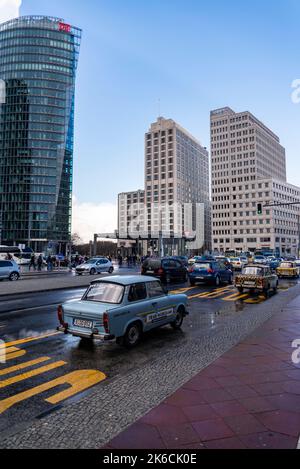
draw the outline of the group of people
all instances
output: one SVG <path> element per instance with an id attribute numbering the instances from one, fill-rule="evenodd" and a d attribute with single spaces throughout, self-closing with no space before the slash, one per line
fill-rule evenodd
<path id="1" fill-rule="evenodd" d="M 29 267 L 29 271 L 31 271 L 31 269 L 41 271 L 46 261 L 47 271 L 53 271 L 53 268 L 57 267 L 58 263 L 56 256 L 54 256 L 48 255 L 45 261 L 44 260 L 43 255 L 41 254 L 37 256 L 33 253 L 30 258 Z"/>
<path id="2" fill-rule="evenodd" d="M 121 254 L 119 254 L 117 258 L 119 267 L 122 267 L 124 262 L 125 263 L 127 264 L 127 267 L 135 267 L 140 261 L 139 257 L 135 255 L 130 255 L 124 258 L 123 258 Z"/>

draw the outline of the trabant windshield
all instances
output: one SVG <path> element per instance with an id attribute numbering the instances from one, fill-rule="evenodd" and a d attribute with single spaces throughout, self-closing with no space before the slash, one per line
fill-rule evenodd
<path id="1" fill-rule="evenodd" d="M 243 269 L 243 274 L 246 275 L 251 275 L 262 276 L 264 272 L 263 269 L 262 269 L 258 267 L 247 267 Z"/>
<path id="2" fill-rule="evenodd" d="M 285 263 L 281 263 L 280 267 L 283 268 L 293 268 L 293 263 L 289 262 L 283 262 Z"/>
<path id="3" fill-rule="evenodd" d="M 91 285 L 88 289 L 83 298 L 83 300 L 88 301 L 100 302 L 104 303 L 117 304 L 121 304 L 124 293 L 124 286 L 118 284 L 106 282 L 98 282 Z"/>

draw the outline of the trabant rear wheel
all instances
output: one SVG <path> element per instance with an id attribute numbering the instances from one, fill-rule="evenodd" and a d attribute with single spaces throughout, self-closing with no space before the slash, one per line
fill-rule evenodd
<path id="1" fill-rule="evenodd" d="M 277 292 L 278 286 L 278 282 L 277 282 L 275 287 L 273 289 L 274 294 L 278 293 Z"/>
<path id="2" fill-rule="evenodd" d="M 244 291 L 243 287 L 238 287 L 238 289 L 239 293 L 243 293 Z"/>
<path id="3" fill-rule="evenodd" d="M 123 342 L 126 348 L 132 348 L 134 347 L 140 342 L 142 334 L 142 330 L 140 324 L 137 322 L 129 325 L 123 339 Z"/>
<path id="4" fill-rule="evenodd" d="M 269 297 L 269 287 L 263 289 L 263 293 L 266 299 L 267 298 Z"/>
<path id="5" fill-rule="evenodd" d="M 175 321 L 171 323 L 171 326 L 176 330 L 180 329 L 182 325 L 184 316 L 184 312 L 183 308 L 179 308 L 176 315 Z"/>
<path id="6" fill-rule="evenodd" d="M 90 275 L 95 275 L 96 273 L 96 271 L 93 267 L 90 271 Z"/>
<path id="7" fill-rule="evenodd" d="M 111 266 L 108 271 L 110 275 L 111 274 L 112 274 L 114 270 L 113 266 L 112 268 Z"/>

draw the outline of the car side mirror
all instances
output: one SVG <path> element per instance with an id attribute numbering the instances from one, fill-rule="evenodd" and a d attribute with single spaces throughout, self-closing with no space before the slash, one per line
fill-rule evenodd
<path id="1" fill-rule="evenodd" d="M 166 295 L 170 294 L 169 293 L 169 292 L 166 286 L 163 286 L 163 290 Z"/>

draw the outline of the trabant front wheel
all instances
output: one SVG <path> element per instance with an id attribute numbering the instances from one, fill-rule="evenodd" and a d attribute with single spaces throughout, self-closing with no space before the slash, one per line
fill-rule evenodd
<path id="1" fill-rule="evenodd" d="M 129 325 L 123 339 L 123 343 L 125 347 L 129 348 L 133 348 L 134 347 L 140 342 L 142 335 L 142 329 L 139 323 L 137 322 Z"/>
<path id="2" fill-rule="evenodd" d="M 183 308 L 179 308 L 176 315 L 175 321 L 172 322 L 171 325 L 173 328 L 173 329 L 177 330 L 181 328 L 183 321 L 184 316 L 184 312 Z"/>

